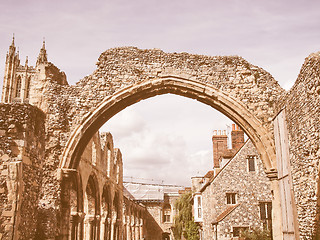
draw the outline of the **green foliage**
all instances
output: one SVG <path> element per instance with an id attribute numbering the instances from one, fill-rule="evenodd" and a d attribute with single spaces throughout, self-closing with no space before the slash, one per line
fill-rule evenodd
<path id="1" fill-rule="evenodd" d="M 271 232 L 269 230 L 265 229 L 255 228 L 256 229 L 244 231 L 241 235 L 241 237 L 246 240 L 272 240 Z"/>
<path id="2" fill-rule="evenodd" d="M 176 240 L 181 240 L 182 236 L 186 239 L 189 240 L 198 240 L 200 239 L 199 234 L 199 229 L 198 225 L 194 222 L 192 215 L 192 194 L 191 192 L 187 192 L 180 196 L 180 198 L 175 202 L 175 207 L 178 211 L 178 213 L 175 218 L 174 221 L 173 229 L 174 237 Z"/>

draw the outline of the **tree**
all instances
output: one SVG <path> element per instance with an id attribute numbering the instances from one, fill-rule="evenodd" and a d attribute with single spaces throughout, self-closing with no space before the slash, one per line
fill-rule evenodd
<path id="1" fill-rule="evenodd" d="M 270 240 L 272 239 L 271 232 L 265 228 L 264 229 L 256 228 L 251 231 L 245 231 L 245 232 L 241 234 L 241 237 L 246 240 Z"/>
<path id="2" fill-rule="evenodd" d="M 178 211 L 178 214 L 175 216 L 173 228 L 174 238 L 177 240 L 181 240 L 183 235 L 184 239 L 191 240 L 198 240 L 200 239 L 199 234 L 199 226 L 194 222 L 192 214 L 192 194 L 191 192 L 187 192 L 183 194 L 182 194 L 179 199 L 175 202 L 175 207 Z"/>

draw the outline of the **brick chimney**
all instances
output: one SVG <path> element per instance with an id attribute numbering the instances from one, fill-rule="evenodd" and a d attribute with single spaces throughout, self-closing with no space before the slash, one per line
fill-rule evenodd
<path id="1" fill-rule="evenodd" d="M 240 148 L 241 148 L 244 143 L 244 133 L 241 128 L 237 125 L 236 124 L 232 124 L 231 139 L 232 144 L 232 148 L 235 152 L 236 151 Z"/>
<path id="2" fill-rule="evenodd" d="M 228 148 L 227 145 L 227 139 L 228 139 L 225 129 L 224 131 L 218 130 L 220 131 L 215 130 L 213 134 L 212 140 L 213 144 L 213 167 L 215 168 L 219 168 L 220 164 L 219 165 L 219 160 L 220 156 L 223 156 Z"/>

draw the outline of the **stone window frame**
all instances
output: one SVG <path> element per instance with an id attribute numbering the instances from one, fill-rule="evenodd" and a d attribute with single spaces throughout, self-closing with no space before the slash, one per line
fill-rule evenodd
<path id="1" fill-rule="evenodd" d="M 237 199 L 238 201 L 237 197 L 237 193 L 233 192 L 227 192 L 226 195 L 226 204 L 230 205 L 234 205 L 237 204 Z"/>
<path id="2" fill-rule="evenodd" d="M 165 204 L 163 207 L 163 223 L 171 223 L 171 221 L 172 209 L 170 204 Z"/>
<path id="3" fill-rule="evenodd" d="M 249 173 L 253 173 L 257 172 L 257 155 L 247 155 L 246 159 L 247 161 L 247 170 Z M 250 165 L 249 161 L 252 160 L 254 161 L 253 167 L 254 165 L 254 169 L 252 170 L 250 170 Z"/>

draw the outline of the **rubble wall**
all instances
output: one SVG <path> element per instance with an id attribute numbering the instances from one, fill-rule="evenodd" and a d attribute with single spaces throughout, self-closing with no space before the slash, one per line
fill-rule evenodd
<path id="1" fill-rule="evenodd" d="M 301 239 L 311 239 L 311 236 L 316 235 L 316 229 L 319 228 L 319 223 L 317 213 L 319 206 L 317 202 L 319 198 L 319 169 L 320 149 L 319 145 L 320 141 L 320 86 L 320 53 L 315 53 L 306 58 L 296 82 L 283 101 L 280 107 L 285 107 L 286 111 L 287 124 L 289 133 L 291 172 L 292 176 L 295 199 L 297 206 L 300 233 Z"/>
<path id="2" fill-rule="evenodd" d="M 42 176 L 41 165 L 44 158 L 44 145 L 45 133 L 44 129 L 45 119 L 42 111 L 30 105 L 24 104 L 0 104 L 0 169 L 1 173 L 0 178 L 0 210 L 1 214 L 0 221 L 0 239 L 34 239 L 37 231 L 38 205 L 39 194 L 42 182 L 41 180 Z"/>
<path id="3" fill-rule="evenodd" d="M 204 239 L 213 239 L 214 233 L 212 226 L 212 222 L 217 221 L 219 215 L 220 215 L 232 205 L 227 204 L 226 195 L 228 193 L 236 193 L 236 204 L 241 204 L 235 211 L 231 213 L 232 217 L 227 220 L 221 219 L 218 224 L 218 239 L 229 239 L 233 237 L 232 232 L 232 227 L 240 227 L 249 226 L 253 228 L 257 228 L 262 227 L 263 223 L 260 217 L 259 202 L 271 202 L 272 196 L 270 186 L 270 181 L 267 177 L 264 171 L 262 162 L 252 142 L 248 140 L 235 156 L 227 163 L 215 177 L 211 179 L 207 186 L 202 188 L 203 229 Z M 255 156 L 255 171 L 251 172 L 248 171 L 248 156 Z"/>

